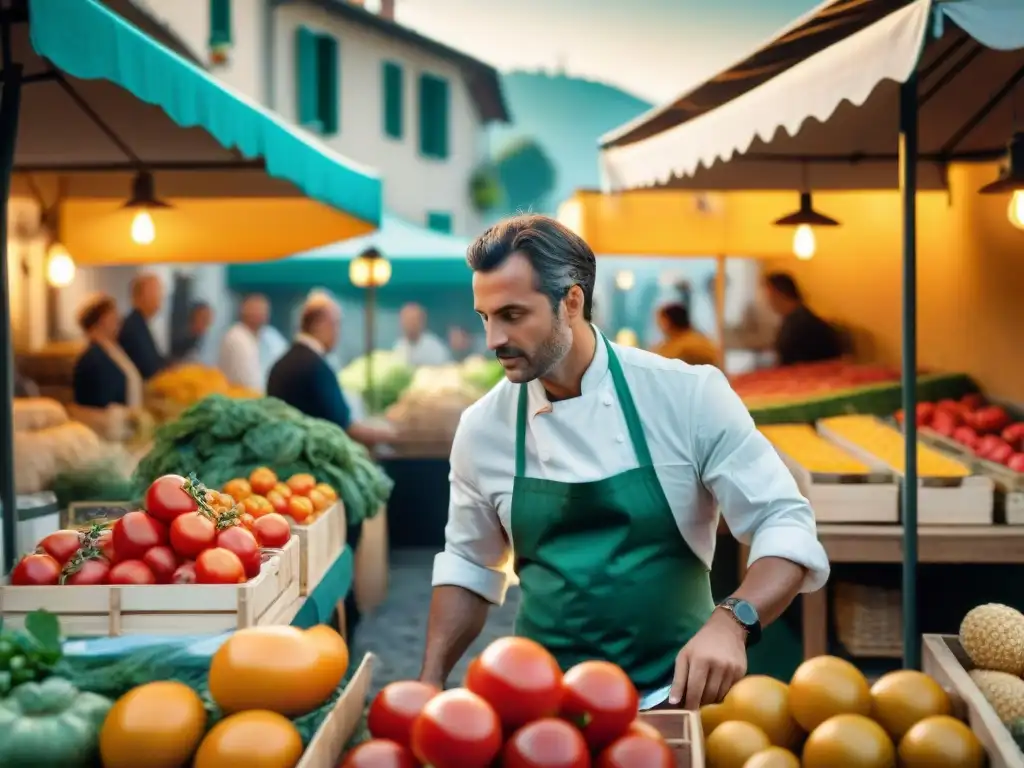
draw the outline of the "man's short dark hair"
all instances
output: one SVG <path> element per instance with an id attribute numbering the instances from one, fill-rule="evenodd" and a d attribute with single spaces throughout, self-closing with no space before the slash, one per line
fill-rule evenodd
<path id="1" fill-rule="evenodd" d="M 691 328 L 691 323 L 689 311 L 686 305 L 680 302 L 666 304 L 660 309 L 661 313 L 672 327 L 678 330 L 687 330 Z"/>
<path id="2" fill-rule="evenodd" d="M 585 320 L 591 321 L 594 289 L 596 277 L 596 259 L 592 250 L 583 239 L 553 218 L 535 214 L 525 214 L 507 218 L 491 227 L 472 243 L 467 252 L 467 262 L 473 271 L 488 272 L 498 268 L 514 253 L 521 253 L 528 259 L 536 274 L 536 289 L 550 298 L 553 310 L 557 312 L 559 303 L 565 298 L 572 286 L 579 285 L 584 295 L 583 314 Z"/>
<path id="3" fill-rule="evenodd" d="M 775 291 L 784 298 L 797 302 L 802 302 L 802 294 L 794 278 L 790 274 L 783 272 L 774 272 L 767 275 L 766 280 L 767 284 Z"/>

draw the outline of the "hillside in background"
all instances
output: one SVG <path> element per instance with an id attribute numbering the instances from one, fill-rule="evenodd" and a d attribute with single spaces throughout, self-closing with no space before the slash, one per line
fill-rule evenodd
<path id="1" fill-rule="evenodd" d="M 560 74 L 514 71 L 502 75 L 502 85 L 512 120 L 511 124 L 494 126 L 490 132 L 490 145 L 494 158 L 499 158 L 511 148 L 529 141 L 540 147 L 555 171 L 553 189 L 532 205 L 534 212 L 551 213 L 578 188 L 600 186 L 597 143 L 600 136 L 637 116 L 651 107 L 649 103 L 613 86 Z M 534 178 L 522 179 L 522 187 L 527 188 L 535 181 L 538 165 L 534 157 L 532 162 L 518 162 L 508 172 L 530 174 Z M 511 212 L 506 209 L 495 211 L 496 217 Z"/>

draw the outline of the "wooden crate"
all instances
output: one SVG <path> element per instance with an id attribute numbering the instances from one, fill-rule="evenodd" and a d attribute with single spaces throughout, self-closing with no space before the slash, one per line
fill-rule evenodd
<path id="1" fill-rule="evenodd" d="M 918 477 L 918 523 L 924 525 L 987 525 L 993 523 L 994 511 L 994 484 L 991 478 L 980 475 L 972 475 L 962 478 Z M 821 435 L 832 441 L 863 461 L 877 465 L 879 459 L 855 444 L 834 433 L 819 422 L 818 430 Z M 887 467 L 900 480 L 904 477 L 892 467 Z"/>
<path id="2" fill-rule="evenodd" d="M 131 634 L 164 635 L 190 635 L 213 634 L 256 625 L 274 623 L 283 608 L 299 599 L 299 543 L 294 535 L 282 550 L 264 550 L 265 558 L 260 575 L 240 585 L 40 586 L 0 586 L 0 615 L 7 626 L 22 627 L 26 614 L 42 608 L 57 615 L 64 633 L 70 637 L 117 636 Z"/>
<path id="3" fill-rule="evenodd" d="M 675 755 L 677 768 L 705 768 L 703 733 L 699 713 L 686 710 L 671 710 L 663 709 L 641 712 L 639 718 L 658 730 L 664 737 Z"/>
<path id="4" fill-rule="evenodd" d="M 923 671 L 935 679 L 950 694 L 954 704 L 954 713 L 966 721 L 987 751 L 989 768 L 1019 768 L 1024 765 L 1024 756 L 1005 727 L 967 673 L 972 667 L 956 636 L 924 635 L 922 653 Z"/>
<path id="5" fill-rule="evenodd" d="M 84 527 L 96 520 L 104 519 L 112 522 L 131 511 L 141 509 L 141 501 L 90 501 L 86 502 L 71 502 L 66 509 L 60 512 L 60 528 L 66 528 Z"/>
<path id="6" fill-rule="evenodd" d="M 368 702 L 375 656 L 368 653 L 363 658 L 359 666 L 332 710 L 314 735 L 296 768 L 335 768 L 340 764 L 345 745 L 350 741 L 361 721 Z"/>
<path id="7" fill-rule="evenodd" d="M 299 539 L 300 557 L 300 595 L 307 597 L 319 583 L 330 566 L 341 553 L 346 545 L 347 526 L 344 505 L 339 500 L 309 525 L 300 525 L 292 523 L 292 533 Z"/>
<path id="8" fill-rule="evenodd" d="M 795 479 L 801 492 L 809 501 L 818 523 L 897 523 L 899 519 L 899 487 L 892 472 L 874 462 L 866 462 L 873 471 L 863 474 L 829 474 L 812 472 L 784 452 L 776 448 L 777 452 Z"/>

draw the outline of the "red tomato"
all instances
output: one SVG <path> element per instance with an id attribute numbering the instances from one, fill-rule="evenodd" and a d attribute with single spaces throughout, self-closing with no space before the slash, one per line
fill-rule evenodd
<path id="1" fill-rule="evenodd" d="M 167 530 L 163 523 L 143 511 L 133 511 L 126 514 L 114 523 L 112 535 L 114 549 L 118 561 L 125 560 L 141 559 L 147 550 L 153 547 L 166 544 L 168 540 Z"/>
<path id="2" fill-rule="evenodd" d="M 168 525 L 177 517 L 188 512 L 195 512 L 198 508 L 197 501 L 185 490 L 186 478 L 176 475 L 165 475 L 155 480 L 148 488 L 145 498 L 145 507 L 149 514 Z"/>
<path id="3" fill-rule="evenodd" d="M 39 542 L 38 549 L 54 558 L 62 566 L 75 555 L 82 543 L 82 538 L 80 532 L 73 530 L 60 530 L 46 536 Z"/>
<path id="4" fill-rule="evenodd" d="M 367 726 L 374 738 L 391 740 L 407 747 L 411 745 L 411 732 L 413 723 L 428 701 L 439 693 L 438 689 L 428 684 L 416 681 L 398 681 L 385 686 L 376 696 L 370 706 L 367 717 Z"/>
<path id="5" fill-rule="evenodd" d="M 485 700 L 468 690 L 460 688 L 443 692 L 430 699 L 414 722 L 412 732 L 412 750 L 417 759 L 425 765 L 449 768 L 489 768 L 502 747 L 502 734 L 500 721 L 495 711 Z"/>
<path id="6" fill-rule="evenodd" d="M 259 545 L 253 533 L 241 526 L 233 526 L 218 532 L 216 539 L 216 547 L 224 548 L 232 552 L 238 557 L 242 564 L 247 578 L 253 578 L 259 574 L 261 566 L 261 555 Z"/>
<path id="7" fill-rule="evenodd" d="M 152 548 L 146 552 L 142 559 L 145 564 L 151 569 L 158 583 L 165 584 L 170 583 L 179 564 L 176 554 L 169 546 L 159 546 Z"/>
<path id="8" fill-rule="evenodd" d="M 564 720 L 553 718 L 548 718 L 535 721 L 517 730 L 505 745 L 502 757 L 502 768 L 590 768 L 591 762 L 588 745 L 578 730 L 572 725 Z"/>
<path id="9" fill-rule="evenodd" d="M 465 683 L 466 687 L 486 700 L 497 712 L 507 733 L 533 721 L 558 715 L 562 701 L 562 673 L 555 658 L 539 644 L 526 638 L 506 637 L 492 642 L 469 667 Z"/>
<path id="10" fill-rule="evenodd" d="M 266 499 L 271 505 L 273 511 L 282 514 L 287 514 L 289 505 L 288 503 L 289 499 L 276 490 L 268 492 Z"/>
<path id="11" fill-rule="evenodd" d="M 601 749 L 623 735 L 638 714 L 639 697 L 635 687 L 622 669 L 607 661 L 587 661 L 577 665 L 565 673 L 563 681 L 564 697 L 561 714 L 565 718 L 578 725 L 592 749 Z"/>
<path id="12" fill-rule="evenodd" d="M 178 566 L 172 577 L 172 583 L 177 584 L 192 584 L 196 583 L 196 579 L 195 562 L 189 561 Z"/>
<path id="13" fill-rule="evenodd" d="M 172 523 L 170 529 L 170 541 L 173 548 L 181 557 L 195 559 L 201 552 L 214 546 L 217 534 L 215 523 L 200 512 L 178 516 Z"/>
<path id="14" fill-rule="evenodd" d="M 247 529 L 251 531 L 255 522 L 255 518 L 251 514 L 243 512 L 238 518 L 238 523 Z"/>
<path id="15" fill-rule="evenodd" d="M 614 742 L 600 754 L 595 768 L 637 768 L 642 765 L 646 768 L 675 768 L 677 764 L 675 757 L 668 745 L 662 740 L 635 734 L 627 734 Z"/>
<path id="16" fill-rule="evenodd" d="M 287 544 L 291 537 L 290 525 L 282 515 L 275 513 L 270 513 L 256 519 L 253 527 L 253 531 L 262 548 L 282 548 Z"/>
<path id="17" fill-rule="evenodd" d="M 296 494 L 291 497 L 288 501 L 287 513 L 297 524 L 304 524 L 313 513 L 314 509 L 313 502 L 304 496 Z"/>
<path id="18" fill-rule="evenodd" d="M 113 540 L 113 535 L 112 528 L 108 528 L 99 534 L 95 542 L 95 546 L 109 563 L 113 563 L 117 561 Z"/>
<path id="19" fill-rule="evenodd" d="M 26 555 L 18 563 L 10 574 L 10 584 L 17 586 L 28 586 L 57 585 L 61 574 L 61 565 L 50 554 L 40 553 Z"/>
<path id="20" fill-rule="evenodd" d="M 407 748 L 393 741 L 382 739 L 376 739 L 366 742 L 349 752 L 340 768 L 418 768 L 419 764 Z"/>
<path id="21" fill-rule="evenodd" d="M 83 561 L 77 571 L 67 576 L 63 583 L 66 585 L 77 586 L 98 585 L 107 584 L 111 567 L 109 562 L 101 557 Z"/>
<path id="22" fill-rule="evenodd" d="M 664 741 L 664 735 L 653 726 L 642 720 L 638 719 L 633 721 L 627 730 L 625 735 L 637 735 Z"/>
<path id="23" fill-rule="evenodd" d="M 114 565 L 109 571 L 108 580 L 110 584 L 129 585 L 135 585 L 156 584 L 156 578 L 153 572 L 146 563 L 141 560 L 125 560 Z"/>
<path id="24" fill-rule="evenodd" d="M 196 582 L 200 584 L 238 584 L 246 581 L 244 566 L 236 554 L 226 549 L 217 547 L 205 550 L 197 558 L 195 564 Z"/>

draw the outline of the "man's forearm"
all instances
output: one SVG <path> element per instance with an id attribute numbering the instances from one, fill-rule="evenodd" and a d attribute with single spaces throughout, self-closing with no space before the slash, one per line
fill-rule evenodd
<path id="1" fill-rule="evenodd" d="M 775 557 L 765 557 L 757 560 L 748 569 L 740 587 L 733 593 L 734 597 L 744 600 L 753 605 L 758 612 L 762 626 L 767 626 L 778 618 L 798 595 L 807 573 L 807 568 L 786 559 Z"/>
<path id="2" fill-rule="evenodd" d="M 485 624 L 490 604 L 474 593 L 461 587 L 445 585 L 434 588 L 431 602 L 424 659 L 420 679 L 442 688 L 452 670 L 471 644 L 479 635 Z"/>

